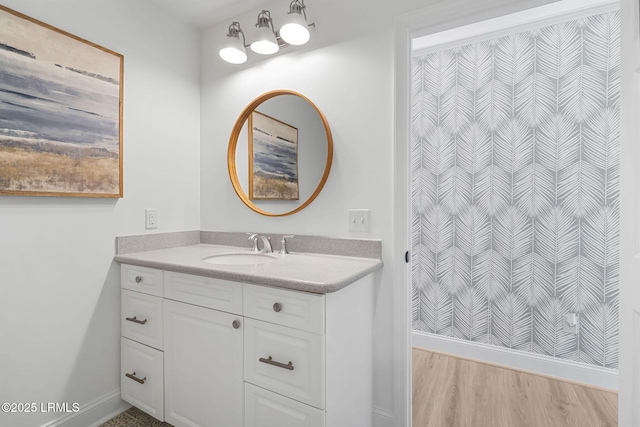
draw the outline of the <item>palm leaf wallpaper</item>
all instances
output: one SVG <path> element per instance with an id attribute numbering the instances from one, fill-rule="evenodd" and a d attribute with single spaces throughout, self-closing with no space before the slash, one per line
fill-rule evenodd
<path id="1" fill-rule="evenodd" d="M 413 326 L 414 330 L 515 349 L 614 369 L 618 368 L 619 187 L 620 103 L 620 15 L 618 11 L 596 15 L 442 51 L 419 54 L 412 59 L 412 145 L 411 149 Z M 577 336 L 563 332 L 563 320 L 566 313 L 578 313 L 580 328 Z"/>

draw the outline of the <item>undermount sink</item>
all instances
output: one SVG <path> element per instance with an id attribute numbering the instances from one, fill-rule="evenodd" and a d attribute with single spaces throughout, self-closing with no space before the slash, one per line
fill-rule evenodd
<path id="1" fill-rule="evenodd" d="M 233 253 L 223 253 L 214 255 L 204 259 L 203 261 L 210 264 L 221 265 L 250 265 L 268 263 L 277 260 L 276 256 L 259 252 L 235 252 Z"/>

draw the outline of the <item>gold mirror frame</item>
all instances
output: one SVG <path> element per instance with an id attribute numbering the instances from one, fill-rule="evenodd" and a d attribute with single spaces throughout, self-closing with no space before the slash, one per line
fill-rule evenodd
<path id="1" fill-rule="evenodd" d="M 255 212 L 265 216 L 274 217 L 278 217 L 291 215 L 301 211 L 314 201 L 323 188 L 326 182 L 331 168 L 333 156 L 333 143 L 331 131 L 327 119 L 319 109 L 309 98 L 297 92 L 289 90 L 275 90 L 266 93 L 253 100 L 242 112 L 236 121 L 231 134 L 229 142 L 227 159 L 229 176 L 234 189 L 238 196 L 245 205 Z M 270 99 L 282 95 L 293 95 L 303 99 L 312 105 L 322 120 L 325 129 L 327 140 L 327 159 L 323 175 L 317 187 L 311 196 L 302 204 L 296 208 L 288 212 L 280 213 L 271 213 L 261 209 L 252 202 L 243 190 L 238 178 L 236 163 L 236 154 L 238 139 L 242 130 L 250 115 L 259 105 Z"/>

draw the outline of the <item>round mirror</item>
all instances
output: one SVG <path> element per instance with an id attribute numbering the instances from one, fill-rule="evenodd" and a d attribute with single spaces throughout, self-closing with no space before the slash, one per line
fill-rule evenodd
<path id="1" fill-rule="evenodd" d="M 228 151 L 228 166 L 230 178 L 234 189 L 244 204 L 257 213 L 268 216 L 286 216 L 301 211 L 315 199 L 322 189 L 330 172 L 333 154 L 333 142 L 328 122 L 320 110 L 305 96 L 290 90 L 276 90 L 262 95 L 250 103 L 238 117 L 231 134 Z"/>

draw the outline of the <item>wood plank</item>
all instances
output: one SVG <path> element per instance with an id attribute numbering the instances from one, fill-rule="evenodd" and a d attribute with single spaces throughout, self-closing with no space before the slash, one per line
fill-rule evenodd
<path id="1" fill-rule="evenodd" d="M 543 426 L 566 427 L 617 427 L 617 393 L 598 389 L 519 371 L 414 348 L 412 353 L 413 367 L 413 427 L 515 427 L 539 427 Z"/>

